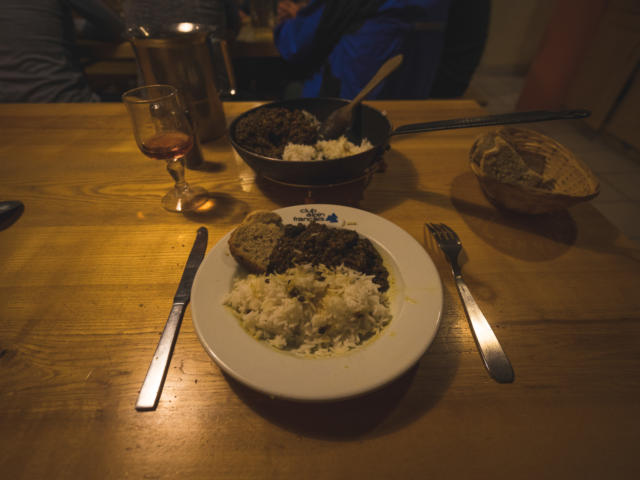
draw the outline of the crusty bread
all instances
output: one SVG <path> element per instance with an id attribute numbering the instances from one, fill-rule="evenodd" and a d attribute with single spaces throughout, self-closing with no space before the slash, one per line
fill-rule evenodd
<path id="1" fill-rule="evenodd" d="M 237 262 L 253 273 L 265 273 L 268 265 L 271 252 L 283 234 L 284 230 L 281 217 L 277 214 L 266 210 L 259 210 L 250 213 L 241 224 L 232 233 L 228 241 L 230 252 Z"/>
<path id="2" fill-rule="evenodd" d="M 243 224 L 246 224 L 254 222 L 267 223 L 271 223 L 279 225 L 282 225 L 282 220 L 280 216 L 276 213 L 271 211 L 265 210 L 256 210 L 248 214 L 243 221 Z"/>

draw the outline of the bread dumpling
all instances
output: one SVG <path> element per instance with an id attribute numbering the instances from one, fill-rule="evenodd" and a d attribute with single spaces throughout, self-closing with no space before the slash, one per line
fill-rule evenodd
<path id="1" fill-rule="evenodd" d="M 284 233 L 284 228 L 281 217 L 276 213 L 265 210 L 258 210 L 248 214 L 244 221 L 233 231 L 228 241 L 230 252 L 236 261 L 250 272 L 258 274 L 266 273 L 271 253 Z"/>

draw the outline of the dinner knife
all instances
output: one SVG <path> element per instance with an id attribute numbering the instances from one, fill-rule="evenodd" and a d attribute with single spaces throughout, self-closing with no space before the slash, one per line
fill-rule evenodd
<path id="1" fill-rule="evenodd" d="M 208 233 L 206 227 L 200 227 L 197 231 L 197 235 L 189 256 L 180 282 L 174 298 L 172 308 L 151 362 L 137 400 L 135 408 L 139 411 L 155 410 L 158 403 L 184 313 L 190 298 L 191 290 L 195 275 L 204 257 L 207 245 Z"/>

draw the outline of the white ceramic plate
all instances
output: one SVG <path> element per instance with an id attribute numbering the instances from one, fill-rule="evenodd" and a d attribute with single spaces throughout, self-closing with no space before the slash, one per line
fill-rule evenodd
<path id="1" fill-rule="evenodd" d="M 371 240 L 382 256 L 390 275 L 391 285 L 389 292 L 393 319 L 376 339 L 343 355 L 326 358 L 304 358 L 280 351 L 250 336 L 229 309 L 222 304 L 223 297 L 232 287 L 235 278 L 246 274 L 229 253 L 227 234 L 209 252 L 198 270 L 191 293 L 192 315 L 195 330 L 204 348 L 221 369 L 245 385 L 272 396 L 303 401 L 323 401 L 343 399 L 365 393 L 387 384 L 411 368 L 425 352 L 435 337 L 440 321 L 443 294 L 441 282 L 434 264 L 421 245 L 406 232 L 387 220 L 362 210 L 336 205 L 315 204 L 294 206 L 276 210 L 285 223 L 299 223 L 314 220 L 335 226 L 352 229 Z"/>

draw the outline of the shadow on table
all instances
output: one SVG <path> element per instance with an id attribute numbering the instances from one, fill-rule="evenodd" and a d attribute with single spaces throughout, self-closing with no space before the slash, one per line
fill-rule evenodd
<path id="1" fill-rule="evenodd" d="M 205 222 L 211 222 L 218 219 L 222 219 L 233 224 L 240 223 L 244 218 L 249 207 L 243 202 L 227 194 L 215 192 L 208 192 L 207 199 L 205 203 L 198 210 L 191 212 L 184 212 L 184 217 L 191 221 L 200 223 Z"/>
<path id="2" fill-rule="evenodd" d="M 299 402 L 269 397 L 245 386 L 227 375 L 225 376 L 231 387 L 242 401 L 267 420 L 299 435 L 332 440 L 336 440 L 379 436 L 398 430 L 424 415 L 440 401 L 452 382 L 458 367 L 458 355 L 447 349 L 438 348 L 443 344 L 441 337 L 443 331 L 449 330 L 442 325 L 432 345 L 419 362 L 398 378 L 380 389 L 360 396 L 345 400 L 328 402 Z"/>
<path id="3" fill-rule="evenodd" d="M 361 207 L 377 215 L 395 207 L 408 199 L 415 200 L 430 205 L 451 209 L 449 197 L 436 192 L 430 191 L 419 185 L 417 172 L 411 160 L 398 151 L 392 148 L 384 155 L 383 168 L 372 176 L 369 187 L 364 192 Z M 402 194 L 398 194 L 397 185 L 402 185 Z"/>
<path id="4" fill-rule="evenodd" d="M 222 162 L 215 162 L 207 160 L 204 160 L 201 164 L 193 167 L 189 167 L 190 170 L 206 172 L 207 173 L 219 173 L 223 171 L 227 168 L 226 164 Z"/>
<path id="5" fill-rule="evenodd" d="M 524 215 L 497 208 L 488 202 L 482 193 L 475 177 L 470 171 L 453 178 L 449 195 L 422 189 L 416 184 L 405 181 L 406 187 L 406 197 L 443 209 L 450 209 L 456 211 L 470 228 L 475 233 L 488 244 L 510 256 L 531 261 L 544 261 L 560 256 L 576 243 L 578 230 L 576 222 L 568 210 L 542 215 Z M 394 172 L 394 175 L 408 176 L 413 168 L 409 161 L 398 156 L 394 168 L 407 170 L 403 172 Z M 432 218 L 426 210 L 424 222 L 429 221 L 447 223 L 447 218 Z M 528 234 L 518 237 L 519 241 L 514 243 L 513 229 Z"/>
<path id="6" fill-rule="evenodd" d="M 369 183 L 369 178 L 363 178 L 347 183 L 341 185 L 323 186 L 304 186 L 283 184 L 258 175 L 255 179 L 256 185 L 264 195 L 282 207 L 291 205 L 302 204 L 333 204 L 357 207 L 362 199 L 366 188 Z"/>
<path id="7" fill-rule="evenodd" d="M 455 177 L 451 189 L 451 203 L 472 231 L 493 247 L 510 256 L 530 261 L 544 261 L 559 257 L 573 246 L 601 253 L 608 252 L 625 256 L 638 261 L 640 257 L 638 250 L 619 241 L 622 234 L 611 223 L 588 202 L 575 205 L 569 209 L 541 215 L 531 215 L 521 214 L 494 207 L 483 196 L 484 205 L 469 199 L 471 189 L 480 189 L 475 178 L 471 172 Z M 515 229 L 525 233 L 519 236 L 520 241 L 514 242 L 510 231 Z"/>
<path id="8" fill-rule="evenodd" d="M 472 200 L 480 189 L 474 176 L 470 171 L 455 178 L 451 186 L 451 203 L 471 230 L 491 246 L 510 256 L 530 261 L 543 261 L 556 258 L 566 252 L 576 241 L 578 234 L 577 222 L 567 210 L 540 215 L 529 215 L 517 213 L 495 207 L 488 202 L 481 204 Z M 527 234 L 519 237 L 519 241 L 514 241 L 513 229 Z"/>
<path id="9" fill-rule="evenodd" d="M 374 175 L 369 188 L 365 192 L 364 207 L 375 213 L 381 213 L 407 198 L 421 202 L 426 205 L 456 211 L 473 231 L 487 243 L 499 250 L 511 256 L 532 261 L 540 261 L 558 257 L 576 242 L 578 229 L 575 220 L 567 210 L 545 215 L 524 215 L 498 209 L 486 200 L 474 175 L 469 171 L 453 179 L 449 195 L 427 190 L 418 184 L 416 171 L 411 161 L 400 153 L 392 149 L 386 154 L 387 171 Z M 385 187 L 388 182 L 400 182 L 404 189 L 404 197 L 399 197 L 385 192 Z M 510 230 L 526 231 L 527 236 L 521 238 L 520 242 L 514 242 Z M 424 221 L 447 222 L 447 218 L 430 218 L 430 212 L 426 209 Z"/>

